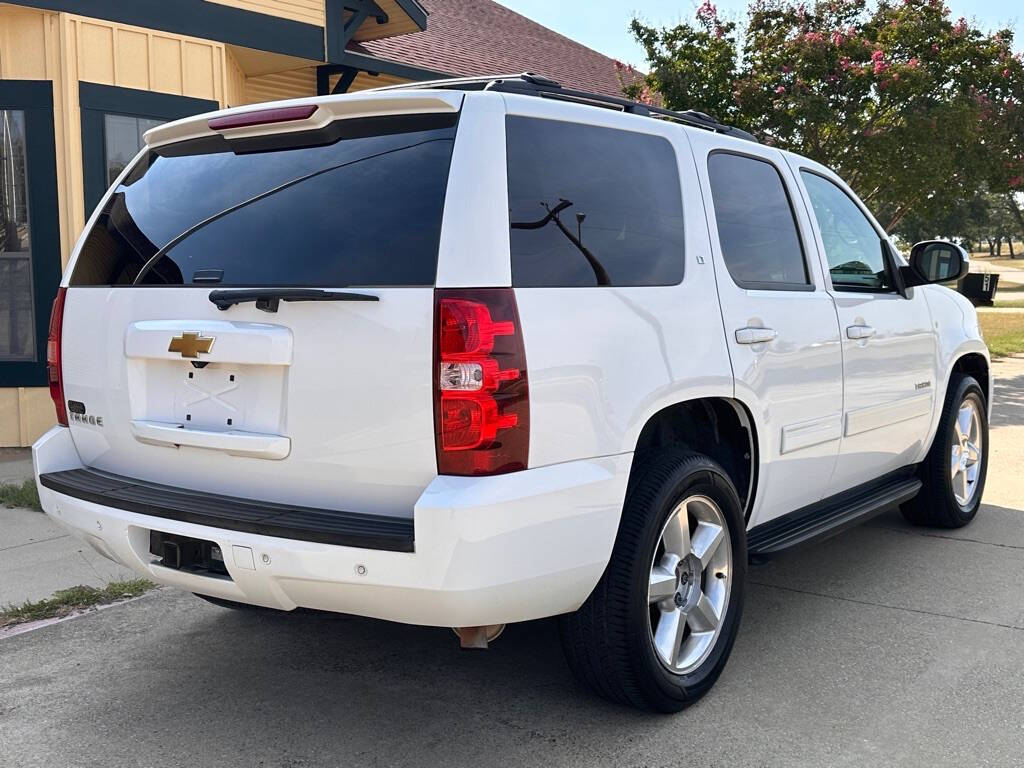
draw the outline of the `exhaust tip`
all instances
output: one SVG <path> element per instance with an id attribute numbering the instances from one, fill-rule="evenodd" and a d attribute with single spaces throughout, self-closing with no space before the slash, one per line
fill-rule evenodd
<path id="1" fill-rule="evenodd" d="M 505 629 L 505 624 L 490 625 L 469 627 L 459 627 L 453 628 L 453 632 L 459 637 L 461 650 L 487 650 L 490 643 L 497 639 Z"/>

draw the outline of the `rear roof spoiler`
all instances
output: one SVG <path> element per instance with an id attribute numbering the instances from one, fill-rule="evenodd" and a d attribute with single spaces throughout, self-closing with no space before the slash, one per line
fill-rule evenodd
<path id="1" fill-rule="evenodd" d="M 338 119 L 400 114 L 455 113 L 461 109 L 464 94 L 438 90 L 379 92 L 366 91 L 342 97 L 334 96 L 313 97 L 237 107 L 193 116 L 158 126 L 147 131 L 144 137 L 147 146 L 153 147 L 179 141 L 218 134 L 231 138 L 248 138 L 274 134 L 315 131 Z M 289 116 L 283 120 L 224 120 L 270 111 Z"/>

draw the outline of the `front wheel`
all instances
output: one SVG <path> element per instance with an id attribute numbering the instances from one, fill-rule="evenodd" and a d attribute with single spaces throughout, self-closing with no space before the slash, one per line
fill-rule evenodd
<path id="1" fill-rule="evenodd" d="M 670 451 L 650 458 L 637 468 L 628 490 L 620 527 L 609 564 L 594 592 L 577 612 L 561 618 L 561 635 L 567 661 L 576 676 L 605 698 L 646 709 L 674 713 L 694 702 L 710 689 L 725 666 L 739 626 L 745 588 L 747 553 L 742 509 L 735 488 L 722 468 L 706 456 Z"/>
<path id="2" fill-rule="evenodd" d="M 949 383 L 949 389 L 933 444 L 920 469 L 923 486 L 917 497 L 902 505 L 901 510 L 907 520 L 916 525 L 950 528 L 962 527 L 973 520 L 980 506 L 987 470 L 988 446 L 988 427 L 985 395 L 977 381 L 971 376 L 956 373 Z"/>

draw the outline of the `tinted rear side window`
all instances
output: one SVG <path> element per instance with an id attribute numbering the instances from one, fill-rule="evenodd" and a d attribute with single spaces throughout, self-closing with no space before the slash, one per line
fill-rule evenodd
<path id="1" fill-rule="evenodd" d="M 717 151 L 708 158 L 708 169 L 720 245 L 725 262 L 734 281 L 743 288 L 809 288 L 809 282 L 801 243 L 790 200 L 778 170 L 768 161 Z"/>
<path id="2" fill-rule="evenodd" d="M 506 124 L 512 278 L 516 287 L 636 286 L 675 285 L 683 279 L 684 249 L 681 193 L 675 154 L 669 140 L 652 135 L 566 122 L 509 116 Z"/>
<path id="3" fill-rule="evenodd" d="M 70 285 L 170 285 L 297 286 L 323 287 L 432 285 L 435 278 L 442 214 L 455 132 L 455 115 L 424 115 L 343 120 L 333 123 L 330 134 L 316 136 L 317 146 L 283 146 L 243 152 L 218 136 L 151 149 L 114 193 L 85 241 Z M 164 248 L 167 254 L 153 259 Z"/>

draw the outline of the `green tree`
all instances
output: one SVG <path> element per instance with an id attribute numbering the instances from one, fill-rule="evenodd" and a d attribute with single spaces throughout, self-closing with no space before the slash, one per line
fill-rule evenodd
<path id="1" fill-rule="evenodd" d="M 890 232 L 912 213 L 917 222 L 940 222 L 984 186 L 1004 196 L 1024 180 L 1024 110 L 1024 65 L 1012 53 L 1012 33 L 1007 29 L 988 35 L 962 19 L 954 20 L 940 0 L 883 0 L 870 8 L 864 0 L 820 0 L 812 5 L 784 0 L 754 0 L 741 38 L 735 25 L 722 21 L 710 1 L 698 8 L 695 23 L 657 30 L 634 20 L 631 29 L 647 54 L 650 74 L 632 90 L 645 86 L 657 92 L 667 107 L 701 109 L 753 132 L 764 142 L 804 154 L 837 170 L 872 208 Z"/>

